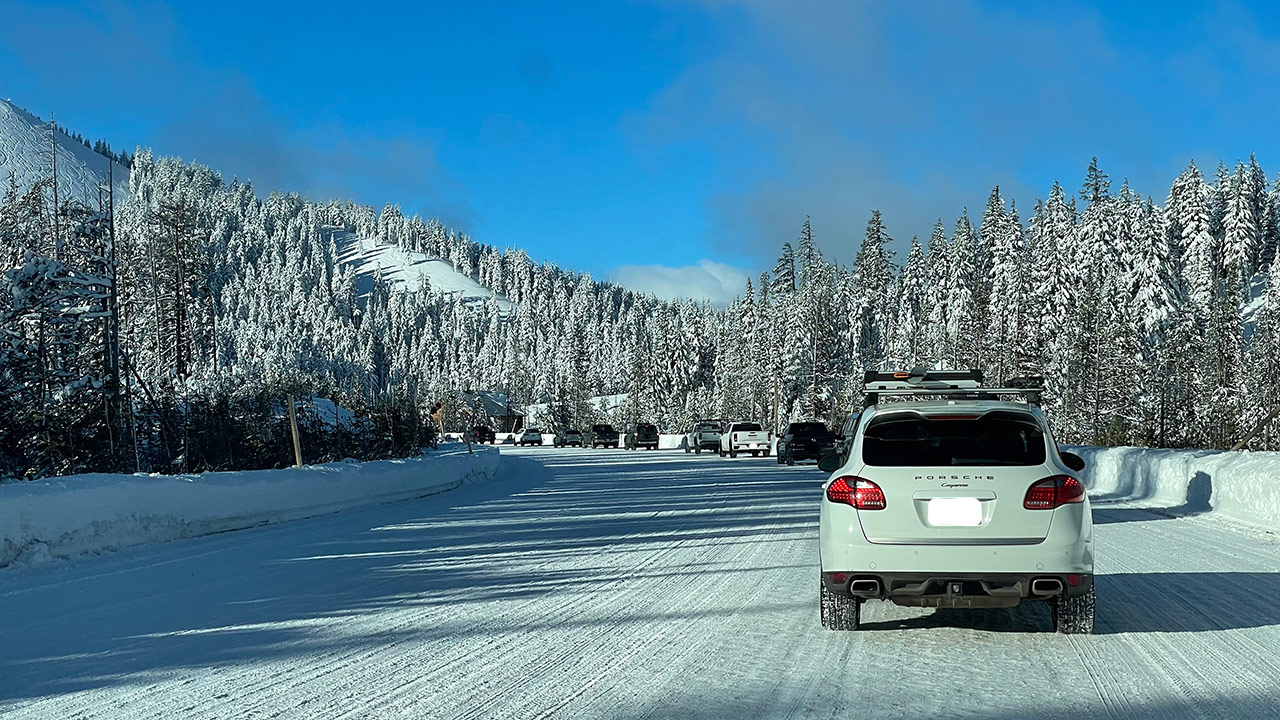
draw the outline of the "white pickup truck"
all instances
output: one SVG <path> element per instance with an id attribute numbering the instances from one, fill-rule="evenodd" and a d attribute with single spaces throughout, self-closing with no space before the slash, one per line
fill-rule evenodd
<path id="1" fill-rule="evenodd" d="M 759 423 L 751 422 L 739 422 L 731 424 L 725 432 L 721 434 L 719 453 L 722 458 L 726 455 L 732 458 L 736 458 L 739 452 L 750 452 L 752 456 L 766 456 L 770 455 L 771 440 L 770 433 L 764 430 Z"/>
<path id="2" fill-rule="evenodd" d="M 721 439 L 721 425 L 719 421 L 709 420 L 703 420 L 696 423 L 686 435 L 684 448 L 686 453 L 693 452 L 700 454 L 704 449 L 718 451 Z"/>

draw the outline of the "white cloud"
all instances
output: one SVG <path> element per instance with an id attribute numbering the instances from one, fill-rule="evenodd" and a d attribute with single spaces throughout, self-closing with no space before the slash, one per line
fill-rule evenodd
<path id="1" fill-rule="evenodd" d="M 686 299 L 709 300 L 716 305 L 724 305 L 737 296 L 742 294 L 750 274 L 743 269 L 708 260 L 701 260 L 695 265 L 676 267 L 657 265 L 632 265 L 620 266 L 611 273 L 610 280 L 642 293 L 651 293 L 663 300 Z"/>

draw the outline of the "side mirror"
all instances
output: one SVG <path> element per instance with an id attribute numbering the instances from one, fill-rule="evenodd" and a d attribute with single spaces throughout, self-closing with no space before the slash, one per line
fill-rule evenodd
<path id="1" fill-rule="evenodd" d="M 818 466 L 821 471 L 829 473 L 837 470 L 843 465 L 841 458 L 838 454 L 831 454 L 825 456 L 819 460 Z"/>
<path id="2" fill-rule="evenodd" d="M 1065 465 L 1074 471 L 1082 471 L 1086 468 L 1086 463 L 1082 457 L 1074 453 L 1062 451 L 1060 455 Z"/>

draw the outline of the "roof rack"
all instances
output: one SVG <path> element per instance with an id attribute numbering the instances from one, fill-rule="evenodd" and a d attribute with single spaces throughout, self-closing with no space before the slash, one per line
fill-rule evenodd
<path id="1" fill-rule="evenodd" d="M 983 373 L 980 369 L 964 370 L 927 370 L 923 368 L 916 368 L 911 371 L 887 372 L 869 370 L 864 373 L 864 407 L 869 407 L 878 403 L 883 396 L 920 399 L 933 398 L 944 398 L 954 400 L 997 400 L 1002 397 L 1015 396 L 1022 398 L 1028 404 L 1039 405 L 1044 388 L 1043 378 L 1036 376 L 1022 376 L 1009 379 L 1003 387 L 982 387 Z"/>

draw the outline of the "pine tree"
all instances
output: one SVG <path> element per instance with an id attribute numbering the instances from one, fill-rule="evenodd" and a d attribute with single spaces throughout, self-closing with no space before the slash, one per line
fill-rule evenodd
<path id="1" fill-rule="evenodd" d="M 865 237 L 854 262 L 854 279 L 861 297 L 852 317 L 852 322 L 859 332 L 858 355 L 871 367 L 882 368 L 886 359 L 886 335 L 889 325 L 889 312 L 893 271 L 890 252 L 887 247 L 890 240 L 885 231 L 880 212 L 875 210 L 868 221 Z"/>
<path id="2" fill-rule="evenodd" d="M 892 326 L 893 335 L 889 353 L 889 362 L 892 367 L 913 368 L 927 361 L 928 351 L 927 320 L 929 316 L 928 299 L 930 295 L 928 285 L 929 269 L 924 251 L 917 238 L 913 237 L 910 249 L 899 278 L 897 300 L 892 306 L 897 311 Z"/>
<path id="3" fill-rule="evenodd" d="M 942 221 L 939 217 L 932 230 L 928 248 L 927 265 L 928 271 L 927 284 L 930 290 L 926 295 L 927 315 L 924 320 L 926 343 L 924 362 L 933 367 L 941 367 L 948 355 L 948 328 L 950 321 L 952 288 L 949 283 L 952 277 L 951 254 Z"/>
<path id="4" fill-rule="evenodd" d="M 773 272 L 773 279 L 771 285 L 771 290 L 774 294 L 781 295 L 793 293 L 796 288 L 796 278 L 794 254 L 790 243 L 784 243 L 782 251 Z M 812 236 L 808 226 L 808 221 L 806 221 L 804 234 Z"/>

